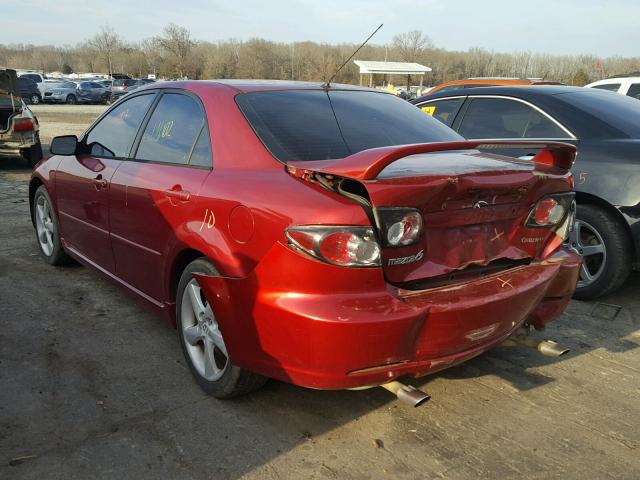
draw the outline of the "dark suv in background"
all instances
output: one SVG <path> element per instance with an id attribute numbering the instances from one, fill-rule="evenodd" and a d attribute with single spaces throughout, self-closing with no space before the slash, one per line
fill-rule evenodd
<path id="1" fill-rule="evenodd" d="M 38 104 L 42 102 L 42 97 L 37 85 L 36 82 L 29 78 L 22 77 L 17 77 L 17 85 L 21 96 L 24 101 L 29 104 Z"/>
<path id="2" fill-rule="evenodd" d="M 636 99 L 599 90 L 574 87 L 541 86 L 490 87 L 470 88 L 433 94 L 412 101 L 418 108 L 449 126 L 467 139 L 524 139 L 567 142 L 578 146 L 578 155 L 572 170 L 575 184 L 577 207 L 577 220 L 570 238 L 570 247 L 584 257 L 575 297 L 581 299 L 593 299 L 614 291 L 624 283 L 633 267 L 638 267 L 640 251 L 640 108 Z M 495 153 L 530 159 L 536 152 L 530 148 L 496 149 Z"/>

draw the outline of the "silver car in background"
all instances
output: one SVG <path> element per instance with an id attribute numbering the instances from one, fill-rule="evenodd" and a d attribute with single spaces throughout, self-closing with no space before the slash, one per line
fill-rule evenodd
<path id="1" fill-rule="evenodd" d="M 55 81 L 47 80 L 44 84 L 44 89 L 43 102 L 58 103 L 77 104 L 77 99 L 76 91 L 77 89 L 77 83 L 70 81 Z"/>
<path id="2" fill-rule="evenodd" d="M 44 102 L 73 104 L 84 103 L 109 103 L 111 96 L 110 89 L 97 82 L 91 81 L 68 81 L 52 82 L 46 81 L 44 97 Z"/>

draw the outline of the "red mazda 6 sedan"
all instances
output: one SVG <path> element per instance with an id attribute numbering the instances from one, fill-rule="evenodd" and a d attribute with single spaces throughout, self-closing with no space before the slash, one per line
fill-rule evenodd
<path id="1" fill-rule="evenodd" d="M 508 339 L 524 324 L 540 329 L 564 310 L 576 284 L 580 258 L 561 247 L 572 221 L 572 181 L 568 170 L 576 153 L 573 146 L 561 144 L 530 144 L 540 152 L 530 162 L 481 152 L 482 144 L 466 141 L 445 126 L 394 95 L 361 88 L 275 81 L 194 81 L 157 84 L 137 90 L 109 108 L 79 139 L 70 135 L 52 140 L 52 157 L 37 166 L 30 182 L 31 213 L 42 255 L 49 264 L 60 265 L 70 257 L 105 274 L 176 325 L 187 362 L 200 387 L 216 397 L 228 397 L 256 389 L 269 377 L 312 388 L 335 389 L 381 385 L 404 375 L 421 376 L 462 362 Z"/>

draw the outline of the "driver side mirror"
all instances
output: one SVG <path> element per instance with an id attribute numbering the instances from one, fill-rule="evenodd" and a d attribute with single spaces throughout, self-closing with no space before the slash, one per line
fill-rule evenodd
<path id="1" fill-rule="evenodd" d="M 67 156 L 74 155 L 78 148 L 78 138 L 74 135 L 67 135 L 63 136 L 58 136 L 53 138 L 50 145 L 50 152 L 54 155 L 63 155 Z"/>

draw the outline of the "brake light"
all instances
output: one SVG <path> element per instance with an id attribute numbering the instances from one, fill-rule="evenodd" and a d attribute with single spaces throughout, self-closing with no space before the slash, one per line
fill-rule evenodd
<path id="1" fill-rule="evenodd" d="M 544 197 L 535 204 L 527 219 L 526 226 L 531 228 L 548 227 L 552 227 L 552 234 L 545 247 L 542 254 L 543 259 L 547 257 L 557 249 L 568 237 L 573 228 L 575 217 L 575 208 L 574 192 L 551 195 Z"/>
<path id="2" fill-rule="evenodd" d="M 377 210 L 382 229 L 384 239 L 387 246 L 407 246 L 413 244 L 421 237 L 423 229 L 422 215 L 418 210 L 407 208 L 382 208 Z"/>
<path id="3" fill-rule="evenodd" d="M 34 130 L 34 126 L 33 121 L 29 118 L 17 118 L 15 119 L 14 120 L 14 131 L 17 132 L 30 131 Z"/>
<path id="4" fill-rule="evenodd" d="M 285 232 L 290 244 L 321 260 L 334 265 L 354 267 L 361 267 L 380 266 L 380 249 L 372 228 L 368 227 L 342 226 L 302 226 L 289 228 Z"/>
<path id="5" fill-rule="evenodd" d="M 546 227 L 555 226 L 561 223 L 565 218 L 571 207 L 573 201 L 574 193 L 567 193 L 551 195 L 542 198 L 535 204 L 527 219 L 526 224 L 527 227 Z"/>
<path id="6" fill-rule="evenodd" d="M 533 219 L 538 226 L 556 225 L 565 215 L 565 208 L 561 205 L 553 198 L 549 197 L 544 199 L 539 203 L 534 212 Z"/>

